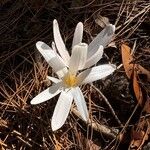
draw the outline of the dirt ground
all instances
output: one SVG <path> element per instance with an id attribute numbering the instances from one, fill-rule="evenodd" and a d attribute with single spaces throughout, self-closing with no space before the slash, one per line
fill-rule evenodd
<path id="1" fill-rule="evenodd" d="M 30 149 L 45 150 L 110 150 L 150 150 L 150 64 L 150 1 L 146 0 L 111 0 L 79 0 L 75 1 L 51 0 L 1 0 L 0 3 L 0 149 L 5 150 L 26 150 Z M 93 123 L 86 124 L 80 117 L 75 110 L 71 111 L 63 127 L 57 131 L 53 133 L 50 125 L 53 112 L 58 98 L 57 96 L 50 100 L 38 105 L 31 105 L 30 102 L 33 97 L 51 85 L 51 82 L 47 81 L 46 75 L 55 75 L 43 58 L 37 51 L 35 44 L 38 41 L 42 41 L 50 45 L 53 40 L 52 23 L 55 18 L 58 21 L 62 35 L 68 49 L 70 49 L 73 35 L 76 24 L 81 21 L 84 25 L 84 35 L 83 42 L 90 43 L 95 36 L 101 31 L 108 22 L 115 24 L 116 28 L 115 35 L 110 45 L 105 48 L 103 57 L 97 64 L 112 63 L 119 67 L 115 72 L 106 78 L 81 87 L 87 103 L 90 116 Z M 128 58 L 122 52 L 122 44 L 128 45 L 132 51 L 132 61 L 126 65 Z M 130 64 L 139 65 L 143 67 L 147 72 L 141 71 L 132 68 L 134 72 L 134 77 L 128 77 L 128 68 Z M 138 93 L 142 98 L 137 97 Z"/>

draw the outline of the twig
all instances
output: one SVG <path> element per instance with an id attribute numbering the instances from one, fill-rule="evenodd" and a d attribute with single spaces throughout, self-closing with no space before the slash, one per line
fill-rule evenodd
<path id="1" fill-rule="evenodd" d="M 8 147 L 7 143 L 6 145 L 0 138 L 0 148 L 4 147 Z"/>
<path id="2" fill-rule="evenodd" d="M 14 131 L 13 129 L 12 134 L 15 134 L 18 139 L 22 141 L 22 142 L 30 147 L 32 147 L 32 146 L 28 141 L 24 141 L 26 140 L 22 138 L 24 138 L 28 139 L 26 137 L 22 137 L 24 136 L 19 132 L 15 130 Z"/>
<path id="3" fill-rule="evenodd" d="M 106 126 L 106 125 L 99 124 L 99 123 L 90 119 L 89 120 L 88 122 L 85 122 L 82 118 L 79 112 L 74 108 L 71 109 L 73 113 L 88 125 L 96 131 L 104 134 L 112 139 L 115 139 L 116 138 L 118 134 L 118 130 L 114 129 L 111 128 Z"/>
<path id="4" fill-rule="evenodd" d="M 112 107 L 107 99 L 103 94 L 98 88 L 91 84 L 91 85 L 100 95 L 104 100 L 105 102 L 108 106 L 111 112 L 120 126 L 122 126 L 122 123 L 121 122 L 115 113 L 114 109 Z"/>
<path id="5" fill-rule="evenodd" d="M 116 144 L 115 142 L 116 147 L 118 147 L 121 141 L 120 135 L 121 136 L 122 134 L 123 136 L 125 132 L 127 127 L 129 124 L 129 123 L 131 120 L 134 114 L 139 106 L 139 104 L 137 104 L 134 109 L 132 113 L 129 118 L 120 132 L 117 138 Z"/>

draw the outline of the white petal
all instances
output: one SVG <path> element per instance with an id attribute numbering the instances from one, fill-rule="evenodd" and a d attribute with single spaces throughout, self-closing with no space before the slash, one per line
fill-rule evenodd
<path id="1" fill-rule="evenodd" d="M 57 53 L 56 46 L 54 42 L 52 42 L 51 46 L 55 53 Z"/>
<path id="2" fill-rule="evenodd" d="M 48 100 L 59 94 L 61 91 L 61 84 L 63 83 L 58 82 L 60 83 L 56 83 L 58 84 L 53 85 L 42 92 L 32 99 L 30 103 L 34 105 L 37 104 L 39 104 Z"/>
<path id="3" fill-rule="evenodd" d="M 62 79 L 68 72 L 68 67 L 67 69 L 66 67 L 56 72 L 57 76 L 58 74 L 59 79 Z"/>
<path id="4" fill-rule="evenodd" d="M 73 96 L 75 103 L 77 106 L 77 108 L 80 113 L 82 118 L 86 121 L 88 120 L 89 116 L 88 117 L 88 112 L 85 100 L 82 92 L 79 87 L 74 88 L 72 90 Z"/>
<path id="5" fill-rule="evenodd" d="M 72 74 L 76 74 L 78 70 L 83 68 L 85 64 L 87 56 L 87 46 L 88 48 L 87 44 L 83 43 L 81 43 L 79 44 L 74 46 L 73 48 L 71 57 L 69 65 L 69 70 Z"/>
<path id="6" fill-rule="evenodd" d="M 54 77 L 48 76 L 47 75 L 47 79 L 48 79 L 53 82 L 56 83 L 61 82 L 61 80 Z"/>
<path id="7" fill-rule="evenodd" d="M 48 45 L 43 42 L 40 41 L 36 43 L 36 46 L 39 51 L 48 63 L 53 69 L 55 73 L 56 73 L 64 68 L 66 68 L 66 66 L 62 59 L 60 59 L 60 58 Z"/>
<path id="8" fill-rule="evenodd" d="M 36 43 L 36 47 L 40 52 L 43 51 L 49 51 L 52 53 L 47 53 L 50 55 L 45 58 L 44 56 L 45 59 L 49 59 L 47 57 L 51 58 L 54 57 L 55 54 L 51 48 L 45 43 L 41 41 L 39 41 Z"/>
<path id="9" fill-rule="evenodd" d="M 76 45 L 77 45 L 82 42 L 83 32 L 83 23 L 81 22 L 79 22 L 76 27 L 74 34 L 72 46 L 72 48 Z"/>
<path id="10" fill-rule="evenodd" d="M 54 42 L 52 42 L 52 46 L 51 44 L 52 48 L 53 52 L 54 51 L 57 56 L 65 65 L 66 66 L 68 67 L 68 64 L 66 64 L 62 57 L 57 53 L 57 51 L 56 46 Z"/>
<path id="11" fill-rule="evenodd" d="M 90 83 L 103 78 L 109 75 L 115 71 L 116 67 L 115 65 L 105 64 L 106 65 L 102 65 L 91 68 L 86 70 L 79 74 L 78 78 L 79 78 L 78 84 L 83 84 Z"/>
<path id="12" fill-rule="evenodd" d="M 88 55 L 87 57 L 89 58 L 96 52 L 100 45 L 102 45 L 104 47 L 110 43 L 114 34 L 115 30 L 115 26 L 111 24 L 110 24 L 106 26 L 94 39 L 89 45 L 88 50 Z"/>
<path id="13" fill-rule="evenodd" d="M 61 56 L 67 65 L 70 59 L 70 57 L 68 51 L 67 51 L 64 43 L 61 36 L 59 29 L 58 23 L 56 19 L 54 19 L 53 24 L 53 28 L 54 40 L 57 48 Z"/>
<path id="14" fill-rule="evenodd" d="M 51 126 L 53 131 L 54 131 L 60 128 L 65 122 L 69 113 L 73 99 L 73 97 L 71 93 L 70 92 L 69 90 L 68 92 L 62 91 L 59 98 L 55 108 L 54 111 L 52 118 Z"/>
<path id="15" fill-rule="evenodd" d="M 84 69 L 87 68 L 88 68 L 97 63 L 102 57 L 104 50 L 103 52 L 103 47 L 104 46 L 100 45 L 96 53 L 91 56 L 86 62 L 85 67 L 84 65 Z"/>

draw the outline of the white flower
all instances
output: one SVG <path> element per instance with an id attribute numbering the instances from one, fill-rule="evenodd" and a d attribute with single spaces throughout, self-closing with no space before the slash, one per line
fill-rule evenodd
<path id="1" fill-rule="evenodd" d="M 56 44 L 52 43 L 52 48 L 40 41 L 36 43 L 36 46 L 39 51 L 58 76 L 58 79 L 53 77 L 47 76 L 54 84 L 50 87 L 45 90 L 31 100 L 31 104 L 38 104 L 48 100 L 52 98 L 60 93 L 60 95 L 53 114 L 51 124 L 53 132 L 54 131 L 60 128 L 64 123 L 69 113 L 71 106 L 73 100 L 74 100 L 78 110 L 85 121 L 88 121 L 88 112 L 85 100 L 83 94 L 80 89 L 79 86 L 83 84 L 90 83 L 105 77 L 111 74 L 115 69 L 114 65 L 107 64 L 98 66 L 92 68 L 88 68 L 93 65 L 98 62 L 98 61 L 102 56 L 103 52 L 103 48 L 110 39 L 110 34 L 114 33 L 107 32 L 109 29 L 114 27 L 111 25 L 105 28 L 102 32 L 102 34 L 98 34 L 98 36 L 91 42 L 89 46 L 85 43 L 81 43 L 82 41 L 83 26 L 82 23 L 78 23 L 74 35 L 72 46 L 72 55 L 70 56 L 61 37 L 56 19 L 54 22 L 53 27 L 54 31 L 54 40 Z M 101 44 L 98 44 L 99 38 L 103 38 Z M 58 49 L 59 54 L 56 53 Z M 80 70 L 85 70 L 81 72 Z"/>
<path id="2" fill-rule="evenodd" d="M 42 42 L 37 42 L 36 45 L 38 50 L 39 50 L 46 60 L 51 66 L 56 73 L 58 75 L 59 79 L 57 79 L 53 77 L 48 77 L 49 79 L 55 83 L 55 84 L 50 87 L 42 92 L 34 98 L 31 100 L 31 104 L 38 104 L 48 100 L 61 93 L 55 108 L 52 118 L 52 124 L 51 122 L 52 130 L 54 131 L 60 128 L 64 123 L 69 113 L 73 99 L 74 99 L 75 103 L 77 106 L 77 108 L 81 115 L 84 120 L 87 121 L 88 119 L 88 112 L 84 97 L 79 87 L 80 85 L 93 82 L 94 81 L 98 80 L 107 76 L 112 73 L 115 69 L 116 68 L 112 65 L 107 64 L 98 66 L 88 69 L 87 69 L 80 73 L 78 73 L 78 68 L 82 68 L 86 62 L 87 52 L 87 48 L 88 50 L 87 44 L 83 43 L 78 44 L 73 47 L 72 54 L 69 63 L 69 67 L 66 67 L 64 63 L 58 55 L 59 54 L 55 53 L 49 46 Z"/>

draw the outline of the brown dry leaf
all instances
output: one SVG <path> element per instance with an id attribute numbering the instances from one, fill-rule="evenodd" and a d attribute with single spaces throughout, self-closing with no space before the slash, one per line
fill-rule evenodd
<path id="1" fill-rule="evenodd" d="M 131 54 L 131 48 L 125 44 L 123 44 L 121 45 L 122 59 L 123 63 L 126 74 L 128 77 L 128 78 L 133 80 L 133 89 L 137 100 L 140 105 L 144 104 L 143 103 L 143 96 L 141 88 L 138 82 L 138 80 L 137 67 L 140 66 L 136 64 L 132 64 L 131 61 L 133 61 L 133 58 Z"/>
<path id="2" fill-rule="evenodd" d="M 144 145 L 145 141 L 147 141 L 149 137 L 150 133 L 150 118 L 142 118 L 144 117 L 140 118 L 140 119 L 137 125 L 135 130 L 132 130 L 131 134 L 132 136 L 131 135 L 130 149 L 135 149 L 133 150 L 137 149 L 135 150 L 141 150 L 143 145 Z"/>
<path id="3" fill-rule="evenodd" d="M 132 139 L 137 140 L 142 140 L 145 133 L 144 131 L 137 131 L 133 130 L 132 133 Z"/>
<path id="4" fill-rule="evenodd" d="M 133 58 L 131 55 L 131 48 L 125 44 L 122 44 L 121 47 L 122 60 L 125 71 L 128 78 L 131 79 L 131 77 L 133 73 L 134 68 L 134 64 L 133 64 L 130 62 L 134 59 Z"/>
<path id="5" fill-rule="evenodd" d="M 106 26 L 106 25 L 110 24 L 109 19 L 109 18 L 103 16 L 98 12 L 99 13 L 94 14 L 94 19 L 97 25 L 98 24 L 100 27 L 105 28 Z"/>
<path id="6" fill-rule="evenodd" d="M 145 133 L 142 131 L 133 131 L 132 134 L 132 140 L 130 146 L 132 148 L 138 148 L 141 144 Z"/>
<path id="7" fill-rule="evenodd" d="M 145 103 L 143 110 L 144 111 L 147 113 L 150 113 L 150 97 L 148 97 Z"/>
<path id="8" fill-rule="evenodd" d="M 137 100 L 140 105 L 143 105 L 143 96 L 141 88 L 138 82 L 138 78 L 137 80 L 138 76 L 136 70 L 134 71 L 133 80 L 133 89 Z"/>
<path id="9" fill-rule="evenodd" d="M 100 26 L 103 28 L 105 28 L 107 24 L 108 26 L 109 22 L 109 19 L 107 17 L 97 16 L 99 17 L 95 19 L 95 22 Z"/>
<path id="10" fill-rule="evenodd" d="M 150 83 L 150 71 L 149 71 L 140 65 L 136 64 L 136 69 L 138 74 L 145 74 L 147 77 L 147 79 Z"/>
<path id="11" fill-rule="evenodd" d="M 144 145 L 144 140 L 145 142 L 148 138 L 147 132 L 146 134 L 144 131 L 133 131 L 132 134 L 132 140 L 130 146 L 132 148 L 140 149 L 139 148 L 141 147 L 142 147 L 143 143 Z"/>

